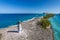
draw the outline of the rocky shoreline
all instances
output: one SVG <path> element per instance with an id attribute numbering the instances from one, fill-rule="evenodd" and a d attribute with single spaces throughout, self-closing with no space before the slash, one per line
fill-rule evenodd
<path id="1" fill-rule="evenodd" d="M 11 30 L 18 31 L 17 29 L 17 25 L 14 25 L 10 27 L 2 29 L 0 29 L 0 34 L 2 34 L 1 39 L 0 40 L 54 40 L 53 36 L 53 32 L 51 28 L 46 29 L 42 29 L 42 28 L 37 26 L 36 24 L 37 20 L 38 22 L 42 17 L 38 18 L 34 18 L 28 21 L 25 21 L 20 23 L 22 26 L 21 25 L 22 31 L 18 32 L 19 33 L 13 32 L 7 32 Z"/>

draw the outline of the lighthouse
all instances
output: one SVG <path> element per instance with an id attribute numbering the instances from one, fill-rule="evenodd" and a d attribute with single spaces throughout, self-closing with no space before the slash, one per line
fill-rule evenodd
<path id="1" fill-rule="evenodd" d="M 20 22 L 18 22 L 18 31 L 20 34 L 22 30 L 22 26 Z"/>

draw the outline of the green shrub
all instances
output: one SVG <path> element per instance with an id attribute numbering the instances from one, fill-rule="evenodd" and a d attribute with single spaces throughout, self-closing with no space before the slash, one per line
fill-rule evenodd
<path id="1" fill-rule="evenodd" d="M 49 26 L 50 24 L 51 23 L 47 20 L 43 19 L 41 20 L 42 26 L 42 28 L 45 28 Z"/>
<path id="2" fill-rule="evenodd" d="M 42 20 L 37 22 L 37 26 L 38 25 L 43 28 L 46 29 L 46 26 L 47 28 L 50 24 L 51 23 L 47 20 L 43 19 Z"/>

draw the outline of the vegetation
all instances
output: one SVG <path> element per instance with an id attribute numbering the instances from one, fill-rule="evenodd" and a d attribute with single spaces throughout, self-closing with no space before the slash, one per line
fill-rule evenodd
<path id="1" fill-rule="evenodd" d="M 47 15 L 43 17 L 43 19 L 47 19 L 54 16 L 54 14 L 47 14 Z"/>
<path id="2" fill-rule="evenodd" d="M 42 18 L 44 19 L 41 19 L 41 20 L 37 22 L 37 26 L 38 25 L 45 29 L 50 25 L 51 25 L 50 21 L 47 19 L 54 16 L 54 14 L 47 14 L 47 15 Z"/>
<path id="3" fill-rule="evenodd" d="M 42 28 L 46 29 L 46 26 L 47 28 L 50 24 L 51 23 L 47 20 L 42 19 L 41 21 L 37 22 L 37 25 L 42 26 Z"/>

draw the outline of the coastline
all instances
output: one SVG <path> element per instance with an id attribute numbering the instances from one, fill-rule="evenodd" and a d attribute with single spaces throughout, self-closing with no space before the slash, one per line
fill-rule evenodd
<path id="1" fill-rule="evenodd" d="M 27 31 L 30 32 L 29 30 L 31 30 L 31 28 L 34 29 L 31 32 L 34 31 L 35 29 L 37 30 L 41 30 L 41 29 L 38 28 L 38 29 L 36 29 L 35 21 L 36 22 L 41 19 L 42 17 L 35 18 L 35 17 L 31 19 L 21 22 L 22 26 L 23 26 L 23 30 L 25 30 Z M 8 28 L 3 28 L 3 29 L 0 29 L 0 33 L 4 34 L 4 33 L 6 33 L 7 31 L 9 31 L 9 30 L 17 30 L 17 25 L 13 25 L 8 27 Z M 53 35 L 52 29 L 50 28 L 50 32 L 52 33 L 47 35 L 51 35 L 51 38 Z M 24 27 L 25 25 L 26 27 Z M 31 28 L 29 26 L 31 26 Z M 6 36 L 7 34 L 5 34 Z M 42 30 L 44 31 L 43 29 Z M 8 34 L 11 35 L 11 34 Z M 53 40 L 53 37 L 52 40 Z M 34 32 L 34 33 L 36 33 Z M 39 32 L 38 32 L 40 34 Z M 46 30 L 45 31 L 46 31 Z M 45 33 L 45 32 L 44 32 Z M 14 35 L 14 34 L 13 34 Z M 51 34 L 52 34 L 52 35 Z"/>
<path id="2" fill-rule="evenodd" d="M 24 22 L 32 21 L 33 20 L 37 18 L 43 18 L 43 16 L 39 17 L 34 17 L 30 19 L 23 21 Z"/>

